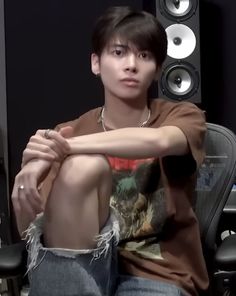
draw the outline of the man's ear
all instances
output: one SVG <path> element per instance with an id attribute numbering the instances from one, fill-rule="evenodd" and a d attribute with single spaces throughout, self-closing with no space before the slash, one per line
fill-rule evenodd
<path id="1" fill-rule="evenodd" d="M 92 73 L 96 75 L 97 77 L 100 73 L 100 67 L 99 58 L 97 54 L 93 53 L 91 55 L 91 67 Z"/>

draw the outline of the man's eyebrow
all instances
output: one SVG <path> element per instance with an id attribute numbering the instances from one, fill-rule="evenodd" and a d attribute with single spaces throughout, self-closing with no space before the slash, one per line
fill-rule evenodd
<path id="1" fill-rule="evenodd" d="M 113 43 L 109 45 L 111 46 L 109 47 L 121 47 L 125 49 L 129 48 L 128 47 L 128 45 L 117 43 Z"/>

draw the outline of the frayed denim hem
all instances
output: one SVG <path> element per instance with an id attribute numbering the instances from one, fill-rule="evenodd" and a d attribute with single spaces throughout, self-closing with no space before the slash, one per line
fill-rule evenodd
<path id="1" fill-rule="evenodd" d="M 110 208 L 110 215 L 105 225 L 101 231 L 101 233 L 94 238 L 97 243 L 97 247 L 93 249 L 79 249 L 79 250 L 60 248 L 47 248 L 43 246 L 40 239 L 43 233 L 44 216 L 43 213 L 39 214 L 35 220 L 35 221 L 31 223 L 29 227 L 25 232 L 25 239 L 27 243 L 28 258 L 28 262 L 27 273 L 36 268 L 42 261 L 47 252 L 51 252 L 55 255 L 60 256 L 67 258 L 75 258 L 79 255 L 88 254 L 92 254 L 92 259 L 90 263 L 98 259 L 102 256 L 106 257 L 108 251 L 110 247 L 111 243 L 117 245 L 119 241 L 119 224 L 114 211 Z M 40 250 L 44 252 L 44 256 L 37 263 L 38 255 Z"/>

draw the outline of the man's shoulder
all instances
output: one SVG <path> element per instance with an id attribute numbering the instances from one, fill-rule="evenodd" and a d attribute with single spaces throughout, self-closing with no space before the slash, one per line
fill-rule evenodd
<path id="1" fill-rule="evenodd" d="M 64 122 L 57 125 L 55 129 L 58 130 L 59 130 L 63 127 L 67 126 L 71 126 L 75 131 L 78 130 L 81 125 L 88 125 L 92 122 L 96 123 L 99 122 L 101 110 L 101 107 L 96 107 L 98 108 L 94 108 L 88 111 L 76 118 L 75 119 Z"/>
<path id="2" fill-rule="evenodd" d="M 151 105 L 153 108 L 157 108 L 160 110 L 168 109 L 179 108 L 190 108 L 199 109 L 194 103 L 187 101 L 173 101 L 168 99 L 160 98 L 153 98 L 155 99 L 151 99 Z"/>
<path id="3" fill-rule="evenodd" d="M 194 104 L 190 102 L 184 101 L 173 101 L 161 98 L 156 98 L 158 99 L 152 99 L 150 102 L 150 107 L 152 116 L 150 121 L 155 122 L 160 125 L 164 122 L 176 120 L 189 119 L 194 118 L 195 116 L 199 117 L 204 118 L 204 113 L 199 107 Z"/>
<path id="4" fill-rule="evenodd" d="M 98 107 L 91 109 L 83 114 L 77 119 L 81 121 L 84 120 L 82 121 L 91 120 L 99 120 L 100 118 L 102 107 Z"/>

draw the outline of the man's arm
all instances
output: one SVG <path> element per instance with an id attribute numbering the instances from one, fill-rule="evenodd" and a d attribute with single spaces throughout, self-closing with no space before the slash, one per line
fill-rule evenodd
<path id="1" fill-rule="evenodd" d="M 158 128 L 127 128 L 119 129 L 102 133 L 98 133 L 70 138 L 68 141 L 70 147 L 69 154 L 88 154 L 93 153 L 98 154 L 102 154 L 124 158 L 144 158 L 160 156 L 159 157 L 170 155 L 182 155 L 187 153 L 189 148 L 186 137 L 180 128 L 173 126 L 166 126 Z"/>
<path id="2" fill-rule="evenodd" d="M 165 126 L 158 128 L 124 128 L 106 132 L 73 137 L 68 139 L 63 138 L 63 130 L 69 127 L 62 128 L 59 132 L 52 130 L 50 133 L 50 139 L 44 139 L 44 130 L 39 130 L 31 139 L 24 152 L 23 162 L 26 163 L 33 159 L 44 159 L 49 161 L 63 159 L 61 156 L 64 152 L 64 157 L 73 154 L 101 154 L 125 158 L 144 158 L 171 155 L 182 155 L 187 153 L 189 149 L 186 137 L 185 136 L 181 129 L 175 126 Z"/>
<path id="3" fill-rule="evenodd" d="M 43 208 L 45 202 L 38 191 L 38 186 L 49 170 L 54 160 L 63 159 L 62 155 L 77 154 L 101 154 L 125 158 L 145 158 L 170 155 L 179 155 L 186 154 L 189 148 L 186 137 L 179 127 L 172 126 L 166 126 L 158 128 L 124 128 L 102 133 L 98 133 L 65 139 L 63 135 L 63 128 L 60 132 L 50 131 L 50 139 L 45 139 L 43 130 L 39 130 L 34 137 L 31 138 L 24 152 L 23 167 L 19 174 L 16 177 L 12 195 L 13 204 L 16 215 L 18 228 L 20 233 L 27 228 L 28 225 Z M 19 190 L 19 186 L 24 184 L 24 190 Z"/>
<path id="4" fill-rule="evenodd" d="M 42 135 L 42 131 L 38 131 L 35 136 L 31 137 L 23 153 L 22 164 L 22 168 L 15 178 L 12 194 L 12 201 L 19 233 L 22 237 L 24 234 L 24 230 L 26 230 L 30 223 L 35 219 L 36 215 L 43 211 L 51 186 L 60 166 L 60 162 L 64 157 L 69 148 L 68 144 L 65 138 L 69 136 L 72 132 L 72 128 L 69 127 L 64 129 L 62 134 L 54 132 L 54 140 L 47 139 Z M 35 152 L 37 152 L 38 157 L 35 157 Z M 43 186 L 40 185 L 43 181 Z M 42 136 L 38 136 L 39 133 Z"/>

